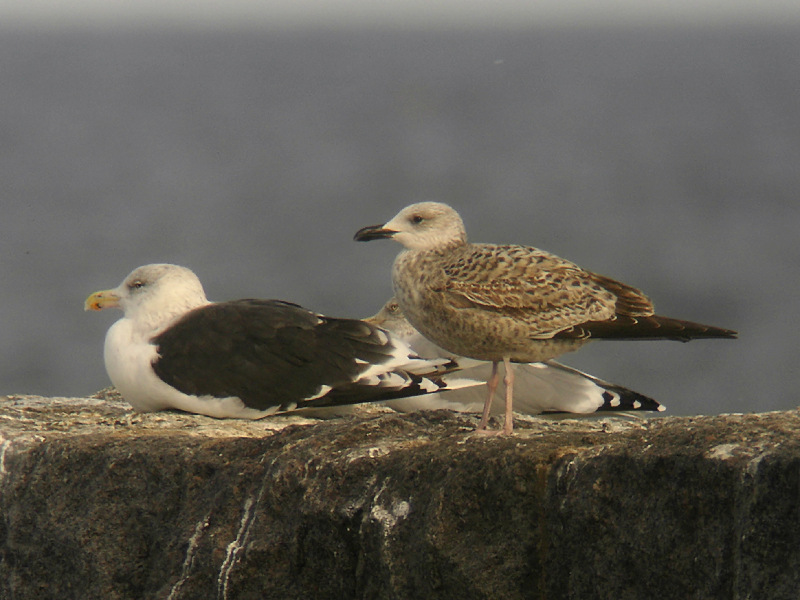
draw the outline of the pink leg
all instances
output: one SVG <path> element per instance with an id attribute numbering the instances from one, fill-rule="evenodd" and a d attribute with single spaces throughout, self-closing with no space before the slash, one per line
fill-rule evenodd
<path id="1" fill-rule="evenodd" d="M 505 417 L 504 426 L 502 431 L 503 435 L 510 435 L 513 430 L 513 393 L 514 375 L 513 366 L 511 362 L 508 358 L 504 358 L 504 363 L 505 375 L 504 379 L 505 389 Z"/>
<path id="2" fill-rule="evenodd" d="M 489 415 L 495 392 L 499 383 L 499 362 L 495 361 L 492 366 L 492 374 L 487 382 L 488 396 L 484 406 L 481 420 L 478 425 L 476 431 L 485 431 L 488 423 Z"/>

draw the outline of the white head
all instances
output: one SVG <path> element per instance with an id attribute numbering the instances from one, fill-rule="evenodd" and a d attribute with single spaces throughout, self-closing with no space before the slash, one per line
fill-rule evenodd
<path id="1" fill-rule="evenodd" d="M 356 241 L 368 241 L 381 238 L 392 238 L 411 250 L 421 250 L 445 248 L 464 244 L 468 241 L 462 220 L 456 211 L 446 204 L 434 202 L 424 202 L 411 205 L 403 209 L 392 219 L 382 226 L 365 227 L 355 234 Z"/>
<path id="2" fill-rule="evenodd" d="M 413 350 L 423 358 L 433 358 L 442 357 L 453 358 L 457 356 L 441 348 L 426 338 L 411 325 L 406 318 L 396 299 L 392 298 L 385 304 L 377 314 L 364 320 L 389 332 L 395 337 L 410 345 Z M 466 360 L 461 357 L 458 362 Z"/>
<path id="3" fill-rule="evenodd" d="M 419 335 L 417 331 L 407 320 L 395 298 L 391 298 L 375 315 L 363 320 L 389 331 L 395 336 L 408 342 L 409 339 Z"/>
<path id="4" fill-rule="evenodd" d="M 141 327 L 155 330 L 190 310 L 209 304 L 197 275 L 187 268 L 170 264 L 152 264 L 140 267 L 131 272 L 117 288 L 97 292 L 88 297 L 85 303 L 85 310 L 102 310 L 106 308 L 122 308 L 126 318 L 135 321 Z"/>

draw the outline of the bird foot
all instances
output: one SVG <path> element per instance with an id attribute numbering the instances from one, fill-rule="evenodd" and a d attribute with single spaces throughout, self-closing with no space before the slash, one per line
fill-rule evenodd
<path id="1" fill-rule="evenodd" d="M 479 427 L 473 432 L 478 435 L 493 436 L 502 436 L 513 435 L 513 428 L 504 427 L 503 429 L 487 429 L 484 427 Z"/>

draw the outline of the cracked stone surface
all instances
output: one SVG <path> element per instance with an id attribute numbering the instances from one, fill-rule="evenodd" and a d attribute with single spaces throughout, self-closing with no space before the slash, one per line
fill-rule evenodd
<path id="1" fill-rule="evenodd" d="M 93 398 L 0 397 L 0 595 L 4 598 L 143 598 L 488 599 L 797 598 L 800 579 L 800 412 L 627 420 L 519 419 L 517 435 L 505 438 L 472 435 L 477 418 L 444 411 L 400 414 L 370 406 L 344 418 L 322 420 L 293 416 L 251 421 L 225 421 L 179 413 L 134 414 L 120 398 L 106 391 Z"/>

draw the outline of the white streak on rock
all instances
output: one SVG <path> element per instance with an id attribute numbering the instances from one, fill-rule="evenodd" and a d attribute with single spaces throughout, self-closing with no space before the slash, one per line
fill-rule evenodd
<path id="1" fill-rule="evenodd" d="M 388 511 L 384 506 L 375 505 L 370 512 L 370 517 L 380 523 L 383 529 L 384 535 L 388 535 L 391 530 L 395 528 L 399 521 L 405 518 L 410 512 L 411 508 L 408 501 L 402 500 L 394 503 Z"/>
<path id="2" fill-rule="evenodd" d="M 169 595 L 167 596 L 167 600 L 172 600 L 177 597 L 176 595 L 179 591 L 188 577 L 194 562 L 194 557 L 201 534 L 208 528 L 209 523 L 208 521 L 209 515 L 208 515 L 196 524 L 193 534 L 188 541 L 186 555 L 182 568 L 180 579 L 176 583 L 171 590 Z"/>
<path id="3" fill-rule="evenodd" d="M 244 546 L 244 542 L 250 527 L 252 519 L 252 509 L 254 502 L 252 497 L 246 499 L 243 508 L 243 512 L 236 538 L 227 546 L 226 557 L 221 567 L 218 578 L 218 598 L 227 599 L 228 584 L 230 573 L 238 558 L 240 552 Z"/>
<path id="4" fill-rule="evenodd" d="M 2 443 L 0 443 L 0 484 L 5 479 L 8 474 L 5 465 L 6 452 L 11 445 L 11 440 L 5 438 L 0 432 L 0 440 L 2 440 Z"/>

